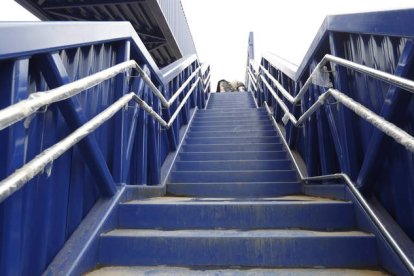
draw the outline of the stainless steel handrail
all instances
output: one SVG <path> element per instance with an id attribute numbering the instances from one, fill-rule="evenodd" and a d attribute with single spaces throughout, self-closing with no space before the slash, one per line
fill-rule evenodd
<path id="1" fill-rule="evenodd" d="M 94 74 L 73 82 L 48 91 L 32 93 L 28 98 L 10 106 L 0 110 L 0 130 L 1 130 L 35 113 L 42 107 L 67 99 L 76 95 L 109 79 L 114 77 L 120 73 L 133 69 L 137 70 L 140 75 L 150 89 L 160 100 L 163 105 L 168 108 L 184 90 L 200 71 L 201 67 L 198 67 L 180 87 L 168 101 L 163 94 L 154 84 L 150 78 L 142 68 L 133 60 L 129 60 Z"/>
<path id="2" fill-rule="evenodd" d="M 0 203 L 22 187 L 39 173 L 43 172 L 48 164 L 50 164 L 78 142 L 91 133 L 110 118 L 130 101 L 133 100 L 163 126 L 167 128 L 171 127 L 181 110 L 199 83 L 200 78 L 198 78 L 167 123 L 161 116 L 157 113 L 143 100 L 133 92 L 128 93 L 119 99 L 103 111 L 87 122 L 64 139 L 52 146 L 42 152 L 22 167 L 0 182 Z"/>
<path id="3" fill-rule="evenodd" d="M 319 96 L 317 101 L 305 112 L 297 120 L 283 101 L 277 94 L 261 73 L 262 71 L 272 81 L 280 92 L 290 103 L 295 104 L 299 102 L 308 88 L 312 83 L 312 78 L 315 72 L 319 70 L 328 62 L 332 62 L 379 79 L 408 91 L 414 94 L 414 81 L 406 79 L 362 65 L 330 55 L 325 55 L 321 62 L 317 65 L 296 96 L 292 97 L 288 91 L 260 64 L 256 83 L 253 75 L 249 75 L 251 82 L 259 84 L 259 80 L 263 82 L 278 104 L 282 108 L 285 113 L 286 118 L 290 120 L 295 127 L 299 126 L 326 102 L 330 96 L 376 127 L 412 152 L 414 152 L 414 137 L 409 134 L 395 125 L 387 121 L 359 103 L 355 101 L 340 91 L 330 88 L 326 92 Z M 310 177 L 305 177 L 302 172 L 294 156 L 266 101 L 265 100 L 264 105 L 279 135 L 293 162 L 301 181 L 307 183 L 315 181 L 338 179 L 344 180 L 347 185 L 379 229 L 396 253 L 401 259 L 410 273 L 414 274 L 414 264 L 401 248 L 366 201 L 348 175 L 343 173 Z M 253 66 L 251 62 L 248 67 Z"/>
<path id="4" fill-rule="evenodd" d="M 266 80 L 261 76 L 263 82 L 276 101 L 285 113 L 285 116 L 296 126 L 300 125 L 318 109 L 325 104 L 328 98 L 331 97 L 351 110 L 359 116 L 376 127 L 387 135 L 391 137 L 398 143 L 404 146 L 410 151 L 414 153 L 414 137 L 409 134 L 400 128 L 379 116 L 367 108 L 341 92 L 335 89 L 329 89 L 318 97 L 317 101 L 297 119 L 295 117 L 284 103 Z"/>
<path id="5" fill-rule="evenodd" d="M 414 265 L 409 258 L 401 248 L 381 221 L 358 190 L 355 185 L 347 174 L 341 173 L 334 174 L 309 177 L 305 177 L 302 172 L 285 138 L 283 133 L 279 127 L 266 101 L 265 100 L 264 104 L 269 116 L 279 135 L 295 167 L 301 181 L 307 183 L 317 181 L 340 179 L 343 179 L 352 192 L 378 228 L 382 234 L 391 245 L 391 246 L 396 253 L 401 259 L 406 266 L 410 273 L 414 274 Z"/>
<path id="6" fill-rule="evenodd" d="M 128 102 L 136 97 L 135 93 L 132 92 L 125 95 L 103 111 L 62 140 L 54 145 L 45 150 L 12 174 L 0 182 L 0 203 L 22 187 L 30 180 L 40 173 L 44 171 L 47 165 L 51 163 L 63 154 L 70 148 L 92 132 L 109 119 L 118 111 L 124 107 Z"/>
<path id="7" fill-rule="evenodd" d="M 344 59 L 327 54 L 323 58 L 316 66 L 310 75 L 307 79 L 304 84 L 295 97 L 294 97 L 273 77 L 263 65 L 259 65 L 259 73 L 264 72 L 266 76 L 267 76 L 283 95 L 290 103 L 295 104 L 301 101 L 305 93 L 309 87 L 312 83 L 312 80 L 315 74 L 321 70 L 325 66 L 327 62 L 332 62 L 356 71 L 362 73 L 366 74 L 370 76 L 381 80 L 388 83 L 399 87 L 412 93 L 414 93 L 414 81 L 407 79 L 385 72 L 363 65 Z M 252 61 L 251 63 L 252 67 L 253 65 Z"/>
<path id="8" fill-rule="evenodd" d="M 120 73 L 124 72 L 135 67 L 136 61 L 131 60 L 116 65 L 107 69 L 71 83 L 48 91 L 32 93 L 28 98 L 10 106 L 0 110 L 0 130 L 1 130 L 33 114 L 43 107 L 53 103 L 67 99 L 79 93 L 115 76 Z"/>
<path id="9" fill-rule="evenodd" d="M 258 78 L 263 82 L 278 104 L 283 110 L 286 116 L 293 124 L 296 127 L 300 125 L 325 103 L 328 98 L 332 97 L 336 100 L 350 109 L 365 120 L 369 122 L 412 152 L 414 152 L 414 137 L 403 130 L 394 125 L 339 91 L 331 88 L 321 95 L 313 105 L 297 119 L 290 113 L 289 109 L 262 75 Z M 272 114 L 267 102 L 264 102 L 265 107 L 283 142 L 285 147 L 288 151 L 301 180 L 305 182 L 335 179 L 343 179 L 352 192 L 367 212 L 397 254 L 401 259 L 411 273 L 414 273 L 414 265 L 382 223 L 350 179 L 348 175 L 341 173 L 329 175 L 324 175 L 312 177 L 304 177 L 288 145 L 284 136 Z M 386 73 L 364 66 L 355 66 L 355 64 L 350 62 L 345 62 L 341 59 L 327 55 L 325 62 L 329 61 L 333 61 L 345 66 L 381 79 L 395 85 L 413 92 L 414 82 L 398 77 L 392 78 Z M 294 103 L 300 100 L 310 83 L 311 75 L 296 97 L 285 97 L 289 102 Z M 265 70 L 265 73 L 283 95 L 290 94 Z M 325 64 L 321 62 L 318 66 L 322 67 Z M 261 65 L 262 70 L 266 69 Z"/>

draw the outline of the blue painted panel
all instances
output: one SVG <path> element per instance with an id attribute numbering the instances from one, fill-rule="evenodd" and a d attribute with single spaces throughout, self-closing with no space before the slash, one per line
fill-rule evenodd
<path id="1" fill-rule="evenodd" d="M 305 160 L 309 174 L 314 175 L 334 170 L 347 172 L 356 182 L 358 175 L 363 176 L 360 185 L 364 187 L 363 192 L 368 196 L 375 196 L 410 237 L 414 240 L 414 180 L 413 176 L 414 156 L 388 137 L 372 152 L 373 135 L 378 137 L 378 131 L 362 119 L 350 113 L 333 101 L 325 112 L 321 110 L 305 123 L 305 127 L 297 130 L 287 131 L 292 148 L 296 148 Z M 412 42 L 414 31 L 410 23 L 414 15 L 414 9 L 404 10 L 333 16 L 327 17 L 323 23 L 308 51 L 296 72 L 287 69 L 286 62 L 265 56 L 261 63 L 266 67 L 270 67 L 273 76 L 279 80 L 288 91 L 295 93 L 291 88 L 294 82 L 300 87 L 308 77 L 314 64 L 320 61 L 325 54 L 332 54 L 377 69 L 394 74 L 401 74 L 410 79 L 414 78 L 413 58 L 403 51 Z M 404 91 L 399 92 L 405 97 L 399 104 L 390 102 L 400 98 L 386 96 L 396 88 L 370 77 L 329 63 L 327 68 L 334 71 L 330 76 L 335 87 L 378 114 L 385 116 L 392 122 L 412 135 L 414 134 L 412 124 L 414 115 L 413 96 Z M 303 113 L 317 98 L 312 86 L 304 97 L 299 115 Z M 319 152 L 321 143 L 334 145 L 335 150 Z M 385 114 L 384 108 L 391 104 L 399 106 L 393 111 Z M 366 169 L 368 165 L 377 168 L 368 176 Z M 332 165 L 336 159 L 339 164 L 328 170 L 326 164 Z M 329 123 L 329 129 L 322 126 L 327 118 Z M 366 164 L 361 172 L 362 163 L 369 161 L 374 163 Z M 319 129 L 315 126 L 314 119 L 319 123 Z M 286 83 L 285 76 L 291 80 Z M 320 138 L 318 144 L 315 136 Z"/>
<path id="2" fill-rule="evenodd" d="M 182 71 L 168 77 L 167 81 L 130 25 L 122 23 L 9 23 L 0 25 L 0 34 L 8 37 L 9 43 L 0 45 L 0 109 L 5 107 L 35 92 L 44 91 L 71 81 L 77 80 L 112 66 L 130 57 L 146 68 L 154 83 L 164 92 L 166 86 L 171 88 L 170 95 L 182 84 L 199 63 L 195 59 L 189 64 L 183 59 L 184 65 L 177 65 Z M 23 189 L 0 204 L 0 237 L 3 245 L 0 250 L 1 275 L 19 274 L 23 275 L 41 274 L 98 200 L 104 195 L 97 167 L 92 168 L 81 142 L 63 155 L 41 174 L 29 182 Z M 133 91 L 149 102 L 161 115 L 161 106 L 135 72 L 129 72 L 91 88 L 70 99 L 40 110 L 26 122 L 28 127 L 24 129 L 22 121 L 0 132 L 0 145 L 6 145 L 7 153 L 0 156 L 0 180 L 4 179 L 16 169 L 65 137 L 74 130 L 73 121 L 89 120 L 114 102 L 126 91 Z M 184 121 L 178 119 L 170 136 L 141 109 L 133 102 L 128 107 L 121 110 L 119 114 L 105 123 L 83 141 L 95 139 L 94 154 L 100 153 L 102 162 L 107 168 L 110 177 L 120 175 L 124 184 L 161 185 L 160 168 L 167 156 L 174 150 L 171 146 L 171 135 L 178 140 L 178 131 L 184 126 Z M 67 113 L 61 106 L 69 103 L 76 118 L 68 118 Z M 124 145 L 117 148 L 113 146 L 120 140 L 122 130 Z M 125 166 L 116 169 L 121 157 L 125 159 Z M 199 87 L 193 92 L 196 96 L 203 90 Z M 123 83 L 125 90 L 119 91 L 119 83 Z M 173 106 L 178 106 L 181 99 Z"/>

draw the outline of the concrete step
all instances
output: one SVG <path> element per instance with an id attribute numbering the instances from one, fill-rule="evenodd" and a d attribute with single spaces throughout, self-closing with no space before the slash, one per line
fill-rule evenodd
<path id="1" fill-rule="evenodd" d="M 185 144 L 189 145 L 190 144 L 243 144 L 247 143 L 252 144 L 273 143 L 280 143 L 280 138 L 276 136 L 268 136 L 266 137 L 244 137 L 218 138 L 210 139 L 212 138 L 186 138 L 185 140 Z"/>
<path id="2" fill-rule="evenodd" d="M 231 122 L 235 124 L 233 125 L 237 125 L 237 122 L 241 121 L 245 122 L 247 121 L 256 123 L 262 121 L 270 121 L 267 115 L 261 115 L 259 116 L 245 116 L 221 117 L 209 117 L 205 118 L 195 117 L 193 121 L 194 122 L 202 123 L 203 122 L 223 122 L 221 121 L 227 122 Z"/>
<path id="3" fill-rule="evenodd" d="M 264 269 L 266 268 L 238 267 L 227 268 L 219 267 L 204 267 L 200 266 L 192 267 L 156 266 L 135 266 L 133 267 L 106 267 L 100 268 L 86 274 L 86 276 L 159 276 L 168 276 L 172 275 L 189 276 L 269 276 L 273 275 L 284 276 L 291 276 L 295 275 L 300 276 L 359 276 L 363 275 L 374 276 L 380 276 L 391 275 L 381 270 L 363 269 L 342 269 L 312 268 L 294 269 L 272 268 Z"/>
<path id="4" fill-rule="evenodd" d="M 349 230 L 355 228 L 355 220 L 352 202 L 329 200 L 320 198 L 301 196 L 291 197 L 250 199 L 220 198 L 194 198 L 164 197 L 130 201 L 119 205 L 119 228 L 172 229 L 240 229 L 244 230 L 257 229 L 269 229 L 273 228 L 282 229 L 294 228 L 320 230 Z"/>
<path id="5" fill-rule="evenodd" d="M 233 119 L 237 120 L 237 119 L 241 120 L 244 119 L 255 118 L 268 119 L 268 115 L 263 113 L 251 113 L 249 114 L 217 114 L 201 115 L 197 115 L 195 116 L 195 120 L 199 120 L 218 119 Z"/>
<path id="6" fill-rule="evenodd" d="M 220 105 L 218 104 L 208 104 L 207 109 L 212 109 L 210 110 L 219 109 L 226 109 L 230 107 L 231 108 L 255 108 L 255 106 L 252 102 L 251 104 L 231 104 L 233 105 L 225 104 Z"/>
<path id="7" fill-rule="evenodd" d="M 212 144 L 202 145 L 198 144 L 184 145 L 182 147 L 182 152 L 217 152 L 221 151 L 230 152 L 257 151 L 279 151 L 283 150 L 283 145 L 279 143 L 257 143 L 255 144 Z"/>
<path id="8" fill-rule="evenodd" d="M 228 161 L 176 161 L 174 169 L 176 171 L 233 171 L 256 170 L 287 170 L 292 169 L 291 161 L 286 159 L 284 160 L 264 160 L 250 161 L 246 160 Z"/>
<path id="9" fill-rule="evenodd" d="M 207 138 L 208 137 L 214 138 L 215 137 L 219 138 L 220 137 L 260 137 L 277 136 L 276 131 L 272 130 L 262 131 L 204 131 L 200 131 L 194 132 L 190 130 L 187 135 L 187 137 L 193 138 L 198 137 L 202 138 L 203 137 Z"/>
<path id="10" fill-rule="evenodd" d="M 196 183 L 235 182 L 273 182 L 271 181 L 280 182 L 292 182 L 297 180 L 296 171 L 292 170 L 277 170 L 271 171 L 267 170 L 263 171 L 252 170 L 248 171 L 175 171 L 171 172 L 167 183 Z"/>
<path id="11" fill-rule="evenodd" d="M 260 125 L 252 124 L 250 125 L 240 125 L 220 126 L 191 126 L 190 130 L 195 132 L 198 131 L 247 131 L 245 130 L 254 131 L 267 131 L 274 130 L 274 126 L 270 124 L 266 125 Z"/>
<path id="12" fill-rule="evenodd" d="M 177 161 L 213 161 L 234 160 L 274 160 L 287 159 L 287 153 L 284 151 L 256 151 L 248 152 L 203 152 L 197 153 L 183 152 L 179 154 Z"/>
<path id="13" fill-rule="evenodd" d="M 250 230 L 246 231 L 234 230 L 176 230 L 172 231 L 133 229 L 116 229 L 102 235 L 100 240 L 99 259 L 101 265 L 180 265 L 191 266 L 195 265 L 273 267 L 346 267 L 350 268 L 375 267 L 378 263 L 376 248 L 376 240 L 374 235 L 358 231 L 341 231 L 329 232 L 309 230 Z"/>
<path id="14" fill-rule="evenodd" d="M 232 120 L 212 121 L 193 121 L 191 125 L 191 127 L 193 127 L 198 126 L 196 127 L 203 126 L 214 127 L 225 126 L 229 127 L 246 126 L 254 125 L 259 126 L 272 126 L 271 120 L 267 119 L 260 120 L 252 119 L 245 119 L 247 120 L 242 120 L 238 121 Z"/>
<path id="15" fill-rule="evenodd" d="M 250 107 L 226 107 L 228 108 L 218 109 L 213 110 L 209 109 L 202 110 L 196 111 L 199 112 L 199 111 L 202 112 L 212 113 L 225 112 L 232 112 L 249 111 L 256 111 L 261 109 L 259 108 L 258 110 L 255 106 L 254 108 Z"/>
<path id="16" fill-rule="evenodd" d="M 173 183 L 167 184 L 167 192 L 172 195 L 195 197 L 218 197 L 247 198 L 270 197 L 274 197 L 290 195 L 296 195 L 302 193 L 302 187 L 301 183 L 295 181 L 293 182 L 229 182 L 225 183 L 221 182 L 213 183 Z"/>
<path id="17" fill-rule="evenodd" d="M 250 114 L 267 114 L 266 110 L 261 108 L 257 109 L 256 108 L 252 109 L 253 108 L 247 108 L 247 109 L 227 110 L 216 110 L 218 111 L 212 110 L 202 110 L 204 109 L 197 110 L 196 116 L 201 116 L 222 115 L 231 115 Z"/>

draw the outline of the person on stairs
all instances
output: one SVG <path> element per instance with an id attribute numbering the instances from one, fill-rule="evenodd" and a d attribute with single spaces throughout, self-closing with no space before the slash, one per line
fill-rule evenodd
<path id="1" fill-rule="evenodd" d="M 236 80 L 229 82 L 224 79 L 223 79 L 218 82 L 216 93 L 217 92 L 229 92 L 246 91 L 246 88 L 244 84 L 243 83 Z"/>

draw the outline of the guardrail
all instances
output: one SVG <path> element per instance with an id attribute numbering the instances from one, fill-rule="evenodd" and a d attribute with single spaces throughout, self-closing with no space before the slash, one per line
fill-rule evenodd
<path id="1" fill-rule="evenodd" d="M 287 149 L 296 151 L 305 161 L 306 171 L 301 172 L 296 164 L 301 180 L 305 182 L 327 182 L 337 179 L 344 181 L 385 238 L 405 265 L 408 273 L 414 273 L 412 258 L 412 243 L 388 230 L 389 222 L 384 223 L 382 210 L 379 217 L 371 208 L 366 199 L 374 197 L 390 214 L 411 239 L 414 239 L 413 224 L 411 218 L 414 213 L 411 194 L 406 192 L 413 187 L 412 163 L 414 139 L 410 119 L 414 113 L 412 106 L 413 95 L 414 47 L 412 41 L 414 34 L 406 25 L 410 16 L 414 16 L 414 10 L 395 11 L 335 16 L 327 17 L 317 35 L 302 63 L 296 66 L 276 56 L 269 54 L 263 55 L 260 65 L 250 58 L 246 69 L 247 85 L 254 93 L 258 106 L 265 106 L 273 121 Z M 386 268 L 392 271 L 395 267 L 391 265 Z M 391 18 L 400 18 L 398 24 Z"/>
<path id="2" fill-rule="evenodd" d="M 262 73 L 269 77 L 281 93 L 289 102 L 294 103 L 300 101 L 306 91 L 312 83 L 311 80 L 314 73 L 322 67 L 317 66 L 299 92 L 296 97 L 292 97 L 283 87 L 279 82 L 275 80 L 263 66 L 260 66 L 261 71 L 258 72 L 256 80 L 251 73 L 251 68 L 248 68 L 250 81 L 260 91 L 265 91 L 264 87 L 259 86 L 263 83 L 274 99 L 284 112 L 283 119 L 283 123 L 286 124 L 288 120 L 296 127 L 300 126 L 318 110 L 325 104 L 330 104 L 327 99 L 333 98 L 340 104 L 344 105 L 365 120 L 405 147 L 410 151 L 414 153 L 414 137 L 409 134 L 395 125 L 377 115 L 373 112 L 336 89 L 331 88 L 318 97 L 318 98 L 297 120 L 295 117 L 263 76 Z M 386 238 L 406 266 L 410 273 L 414 274 L 414 265 L 389 232 L 375 213 L 370 207 L 347 174 L 341 173 L 309 177 L 305 177 L 302 173 L 281 130 L 280 129 L 266 100 L 262 103 L 266 109 L 278 132 L 294 163 L 301 180 L 305 182 L 339 179 L 344 180 L 359 201 Z M 341 59 L 328 56 L 323 59 L 326 60 L 336 61 L 340 60 L 341 64 L 353 69 L 357 68 L 360 72 L 368 72 L 372 77 L 377 77 L 394 85 L 406 87 L 408 91 L 412 91 L 414 82 L 410 80 L 397 77 L 391 75 L 371 68 L 365 68 L 351 62 L 345 62 Z M 319 64 L 324 64 L 324 61 Z"/>
<path id="3" fill-rule="evenodd" d="M 41 274 L 92 207 L 101 198 L 113 196 L 120 185 L 159 185 L 163 183 L 161 167 L 168 155 L 176 150 L 180 139 L 180 130 L 185 127 L 195 109 L 204 107 L 209 91 L 209 67 L 200 64 L 195 55 L 187 56 L 160 70 L 129 23 L 78 23 L 41 23 L 5 23 L 0 25 L 0 35 L 8 38 L 8 43 L 0 46 L 0 144 L 5 145 L 4 152 L 0 157 L 0 238 L 3 242 L 0 251 L 0 275 Z M 29 238 L 34 232 L 37 239 Z M 132 99 L 135 104 L 128 104 Z"/>

